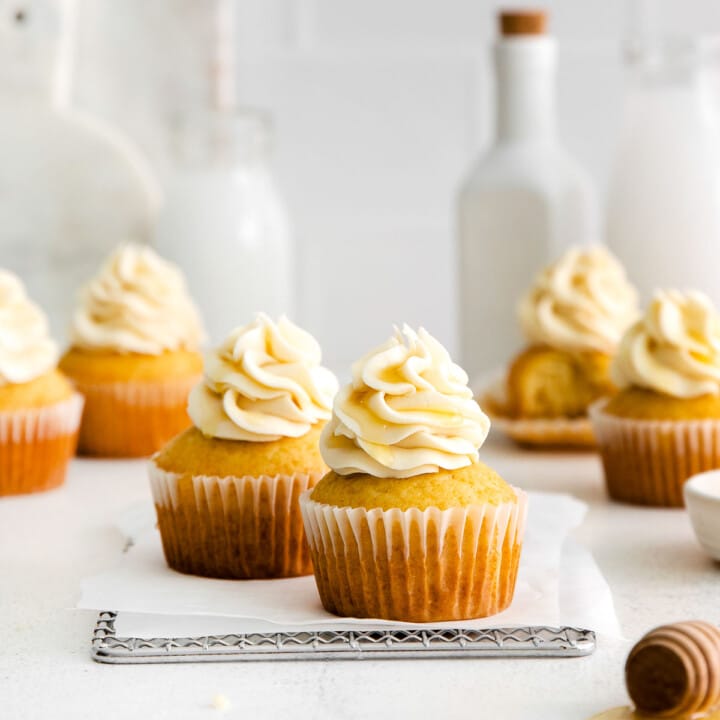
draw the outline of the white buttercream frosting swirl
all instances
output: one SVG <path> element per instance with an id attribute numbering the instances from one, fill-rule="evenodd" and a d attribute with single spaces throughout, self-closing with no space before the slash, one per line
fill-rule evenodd
<path id="1" fill-rule="evenodd" d="M 158 355 L 166 351 L 197 350 L 205 337 L 197 309 L 189 296 L 184 277 L 179 268 L 158 256 L 150 247 L 134 244 L 124 244 L 115 251 L 95 278 L 81 291 L 80 302 L 74 315 L 71 330 L 71 340 L 74 347 L 91 350 Z"/>
<path id="2" fill-rule="evenodd" d="M 690 398 L 720 393 L 720 316 L 708 297 L 699 292 L 682 293 L 674 290 L 656 292 L 643 318 L 636 322 L 625 334 L 611 369 L 613 379 L 619 387 L 636 386 L 679 398 Z"/>
<path id="3" fill-rule="evenodd" d="M 613 255 L 601 246 L 586 248 L 572 248 L 557 261 L 540 272 L 530 290 L 521 301 L 518 309 L 521 328 L 528 341 L 568 351 L 597 351 L 609 354 L 614 352 L 623 333 L 639 314 L 637 293 L 627 279 L 623 268 Z"/>
<path id="4" fill-rule="evenodd" d="M 28 298 L 22 282 L 11 272 L 0 269 L 0 385 L 26 383 L 50 371 L 56 366 L 58 358 L 58 349 L 56 344 L 49 336 L 47 318 L 40 308 Z"/>
<path id="5" fill-rule="evenodd" d="M 333 416 L 323 431 L 320 443 L 321 452 L 327 464 L 338 474 L 364 473 L 383 478 L 404 478 L 445 469 L 458 469 L 478 460 L 478 451 L 489 431 L 490 421 L 477 404 L 469 387 L 467 374 L 452 361 L 446 349 L 422 327 L 417 333 L 405 325 L 391 339 L 352 365 L 352 382 L 339 391 L 333 406 Z"/>
<path id="6" fill-rule="evenodd" d="M 331 371 L 321 366 L 321 348 L 313 337 L 283 316 L 276 323 L 264 314 L 259 314 L 252 323 L 234 330 L 217 349 L 207 354 L 203 381 L 191 391 L 188 410 L 194 425 L 206 435 L 224 439 L 262 442 L 305 435 L 313 425 L 330 418 L 333 398 L 338 388 L 337 379 Z"/>

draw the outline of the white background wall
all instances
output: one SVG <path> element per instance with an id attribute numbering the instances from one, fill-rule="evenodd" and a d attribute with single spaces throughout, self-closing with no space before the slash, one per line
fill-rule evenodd
<path id="1" fill-rule="evenodd" d="M 491 96 L 488 43 L 494 34 L 497 3 L 473 0 L 237 0 L 236 86 L 239 102 L 270 108 L 276 127 L 275 167 L 294 221 L 299 251 L 300 300 L 295 316 L 322 340 L 329 363 L 338 369 L 387 336 L 392 322 L 423 324 L 452 348 L 456 347 L 453 230 L 454 195 L 459 181 L 490 134 Z M 211 0 L 81 0 L 76 93 L 79 102 L 129 130 L 153 157 L 163 136 L 158 121 L 168 103 L 204 103 L 209 96 L 208 81 L 212 71 L 212 6 Z M 559 113 L 563 140 L 574 155 L 590 170 L 600 191 L 605 187 L 620 118 L 623 89 L 621 46 L 634 5 L 628 0 L 554 0 L 543 4 L 551 11 L 551 28 L 560 40 Z M 662 25 L 676 31 L 720 31 L 720 6 L 716 0 L 668 0 L 661 4 Z"/>

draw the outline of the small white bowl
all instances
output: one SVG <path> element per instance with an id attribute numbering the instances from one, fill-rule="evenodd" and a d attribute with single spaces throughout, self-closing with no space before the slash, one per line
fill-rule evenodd
<path id="1" fill-rule="evenodd" d="M 684 485 L 684 494 L 685 502 L 695 534 L 701 546 L 714 559 L 720 561 L 720 470 L 711 470 L 691 477 Z"/>

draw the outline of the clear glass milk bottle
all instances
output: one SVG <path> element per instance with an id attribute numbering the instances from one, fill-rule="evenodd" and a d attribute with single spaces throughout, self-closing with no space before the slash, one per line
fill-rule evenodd
<path id="1" fill-rule="evenodd" d="M 712 94 L 709 70 L 713 47 L 698 40 L 674 39 L 636 53 L 629 61 L 629 79 L 622 127 L 608 194 L 606 235 L 608 244 L 625 265 L 631 278 L 646 300 L 656 287 L 692 288 L 706 292 L 716 303 L 720 303 L 718 272 L 720 265 L 720 128 Z"/>
<path id="2" fill-rule="evenodd" d="M 556 43 L 544 32 L 545 16 L 543 12 L 518 12 L 501 13 L 501 35 L 494 48 L 496 84 L 495 139 L 468 176 L 460 192 L 458 212 L 460 304 L 460 334 L 462 363 L 473 379 L 507 361 L 520 342 L 516 318 L 516 304 L 539 268 L 571 246 L 597 240 L 596 200 L 588 176 L 561 146 L 556 133 L 555 100 Z"/>
<path id="3" fill-rule="evenodd" d="M 216 110 L 197 114 L 182 122 L 174 136 L 175 166 L 166 184 L 166 203 L 159 220 L 156 244 L 160 253 L 178 263 L 186 273 L 190 290 L 202 313 L 211 342 L 218 342 L 235 326 L 248 322 L 258 310 L 274 316 L 295 311 L 293 245 L 286 211 L 269 167 L 270 124 L 266 115 L 254 111 Z"/>

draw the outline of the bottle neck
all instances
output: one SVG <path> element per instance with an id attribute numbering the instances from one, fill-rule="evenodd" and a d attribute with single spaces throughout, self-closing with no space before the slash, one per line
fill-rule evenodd
<path id="1" fill-rule="evenodd" d="M 698 122 L 717 124 L 718 118 L 714 89 L 716 80 L 713 67 L 705 62 L 705 58 L 699 53 L 674 54 L 665 52 L 656 54 L 648 59 L 641 59 L 630 63 L 627 86 L 626 107 L 632 114 L 647 115 L 656 126 L 661 121 L 671 125 L 681 120 L 685 123 L 694 117 Z"/>
<path id="2" fill-rule="evenodd" d="M 202 170 L 231 171 L 238 168 L 259 168 L 267 165 L 271 132 L 269 117 L 262 111 L 247 109 L 217 109 L 193 111 L 176 119 L 171 137 L 173 161 L 179 168 L 187 170 Z"/>
<path id="3" fill-rule="evenodd" d="M 494 47 L 496 82 L 496 142 L 507 143 L 552 140 L 555 135 L 555 85 L 556 45 L 552 38 L 545 36 L 501 38 Z"/>

